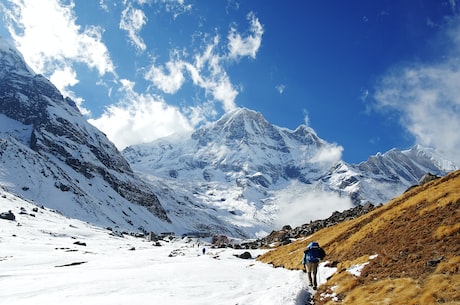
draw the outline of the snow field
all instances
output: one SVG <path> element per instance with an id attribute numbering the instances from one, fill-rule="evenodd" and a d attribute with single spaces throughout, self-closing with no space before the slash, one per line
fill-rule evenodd
<path id="1" fill-rule="evenodd" d="M 120 237 L 109 235 L 110 231 L 92 226 L 80 221 L 66 218 L 50 210 L 39 208 L 37 212 L 32 212 L 35 205 L 3 192 L 0 201 L 0 212 L 12 211 L 16 217 L 16 221 L 0 220 L 0 303 L 16 305 L 23 304 L 137 304 L 187 304 L 191 305 L 222 304 L 265 304 L 304 304 L 307 293 L 305 273 L 298 271 L 291 271 L 261 263 L 253 259 L 246 260 L 235 257 L 246 250 L 222 249 L 212 249 L 202 241 L 185 238 L 169 241 L 160 241 L 161 246 L 155 246 L 153 242 L 131 236 Z M 266 250 L 250 250 L 251 255 L 255 257 Z M 206 255 L 202 254 L 202 247 L 206 247 Z M 79 246 L 76 242 L 87 244 Z"/>

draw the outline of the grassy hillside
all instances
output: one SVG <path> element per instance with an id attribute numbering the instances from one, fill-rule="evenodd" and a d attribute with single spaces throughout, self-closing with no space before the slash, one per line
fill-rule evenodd
<path id="1" fill-rule="evenodd" d="M 413 188 L 386 204 L 360 217 L 319 231 L 307 238 L 273 250 L 260 257 L 260 261 L 291 269 L 302 269 L 300 262 L 304 250 L 309 241 L 316 240 L 321 244 L 328 254 L 326 260 L 337 266 L 337 271 L 325 285 L 321 286 L 315 296 L 315 304 L 393 304 L 460 304 L 460 170 L 443 177 Z M 346 270 L 352 265 L 367 263 L 358 278 Z M 369 259 L 374 254 L 375 258 Z"/>

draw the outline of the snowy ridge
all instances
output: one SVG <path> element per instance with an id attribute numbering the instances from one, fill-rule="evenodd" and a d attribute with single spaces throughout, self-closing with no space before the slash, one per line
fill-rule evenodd
<path id="1" fill-rule="evenodd" d="M 369 157 L 369 159 L 356 165 L 344 165 L 348 170 L 339 169 L 335 170 L 328 174 L 327 178 L 335 179 L 332 188 L 337 191 L 344 190 L 348 192 L 352 198 L 353 197 L 357 203 L 364 203 L 368 201 L 374 204 L 385 203 L 391 199 L 402 193 L 410 187 L 417 184 L 422 177 L 427 173 L 442 176 L 459 168 L 454 163 L 447 160 L 437 153 L 432 149 L 417 145 L 409 149 L 401 151 L 397 149 L 393 149 L 383 154 L 379 154 Z"/>

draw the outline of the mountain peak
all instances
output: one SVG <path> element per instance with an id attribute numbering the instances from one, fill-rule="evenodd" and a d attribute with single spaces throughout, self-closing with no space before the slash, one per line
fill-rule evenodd
<path id="1" fill-rule="evenodd" d="M 254 119 L 261 120 L 265 121 L 265 120 L 261 113 L 258 112 L 244 107 L 239 107 L 230 111 L 222 117 L 219 121 L 222 120 L 229 120 L 241 118 L 241 119 L 254 120 Z"/>
<path id="2" fill-rule="evenodd" d="M 0 36 L 0 79 L 11 73 L 18 74 L 28 74 L 33 75 L 35 74 L 31 68 L 26 64 L 20 52 L 11 44 L 7 40 Z"/>
<path id="3" fill-rule="evenodd" d="M 238 108 L 224 115 L 221 119 L 216 122 L 216 126 L 222 126 L 226 130 L 231 131 L 238 138 L 258 130 L 266 128 L 270 126 L 261 113 L 245 108 Z"/>

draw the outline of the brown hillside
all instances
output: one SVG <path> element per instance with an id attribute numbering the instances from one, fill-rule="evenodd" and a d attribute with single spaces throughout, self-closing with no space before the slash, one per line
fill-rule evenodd
<path id="1" fill-rule="evenodd" d="M 317 240 L 324 248 L 328 254 L 326 260 L 337 263 L 337 272 L 317 291 L 314 304 L 460 304 L 460 170 L 446 176 L 417 187 L 412 188 L 405 193 L 386 204 L 358 218 L 321 230 L 306 238 L 268 252 L 258 260 L 290 269 L 301 269 L 301 258 L 306 245 L 313 240 Z M 362 271 L 359 278 L 346 271 L 349 266 L 369 262 Z M 336 295 L 334 300 L 326 295 Z M 368 259 L 376 253 L 376 258 Z"/>

